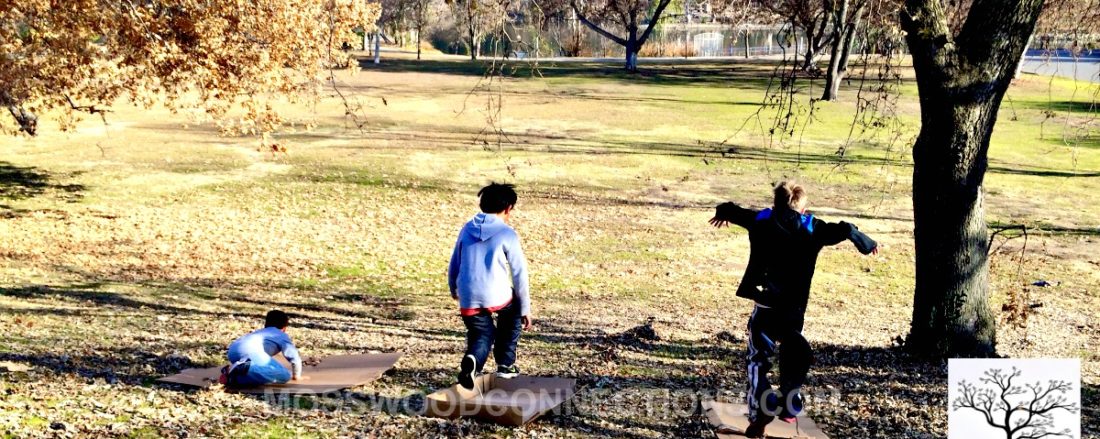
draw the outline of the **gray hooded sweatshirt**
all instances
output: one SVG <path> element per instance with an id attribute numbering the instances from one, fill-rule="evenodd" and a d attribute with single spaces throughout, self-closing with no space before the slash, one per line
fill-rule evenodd
<path id="1" fill-rule="evenodd" d="M 517 301 L 521 315 L 530 315 L 529 285 L 525 259 L 517 233 L 495 214 L 477 213 L 461 230 L 453 251 L 449 267 L 449 286 L 452 297 L 457 297 L 461 309 L 497 308 L 506 305 L 513 300 Z"/>

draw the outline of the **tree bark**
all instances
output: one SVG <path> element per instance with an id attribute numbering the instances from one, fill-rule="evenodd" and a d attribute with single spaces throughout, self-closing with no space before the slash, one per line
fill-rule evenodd
<path id="1" fill-rule="evenodd" d="M 5 90 L 0 91 L 0 107 L 5 107 L 19 125 L 21 131 L 31 136 L 35 136 L 37 132 L 37 128 L 38 116 L 23 106 L 21 100 L 12 96 L 9 91 Z"/>
<path id="2" fill-rule="evenodd" d="M 861 19 L 866 2 L 862 0 L 858 0 L 854 7 L 850 7 L 850 0 L 840 0 L 835 23 L 833 40 L 829 66 L 826 75 L 826 80 L 822 100 L 829 101 L 834 101 L 838 99 L 839 88 L 845 77 L 851 48 L 855 33 L 860 24 Z"/>
<path id="3" fill-rule="evenodd" d="M 374 64 L 380 64 L 380 51 L 381 33 L 381 29 L 376 30 L 374 38 L 374 54 L 373 52 L 374 61 L 373 59 Z"/>
<path id="4" fill-rule="evenodd" d="M 804 62 L 802 67 L 803 71 L 811 72 L 817 69 L 816 59 L 818 54 L 831 40 L 831 34 L 826 32 L 829 27 L 831 20 L 831 16 L 827 11 L 822 13 L 821 21 L 817 22 L 811 21 L 802 25 L 806 30 L 806 48 Z"/>
<path id="5" fill-rule="evenodd" d="M 637 39 L 637 27 L 633 27 L 628 30 L 627 42 L 625 45 L 625 68 L 627 71 L 632 73 L 637 71 L 637 60 L 638 52 L 640 48 Z"/>
<path id="6" fill-rule="evenodd" d="M 1000 104 L 1028 38 L 1034 28 L 1043 0 L 975 0 L 964 25 L 956 36 L 952 35 L 940 0 L 907 0 L 901 17 L 916 73 L 921 106 L 921 130 L 914 146 L 913 196 L 916 252 L 916 276 L 913 317 L 907 347 L 917 354 L 936 356 L 990 356 L 995 354 L 996 342 L 995 317 L 989 302 L 988 267 L 988 232 L 984 218 L 983 187 L 990 138 Z"/>
<path id="7" fill-rule="evenodd" d="M 468 26 L 468 45 L 469 53 L 471 61 L 476 61 L 479 54 L 480 44 L 476 31 L 472 26 Z"/>

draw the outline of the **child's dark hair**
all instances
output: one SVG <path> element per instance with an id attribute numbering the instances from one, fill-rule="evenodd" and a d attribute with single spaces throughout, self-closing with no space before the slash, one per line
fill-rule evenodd
<path id="1" fill-rule="evenodd" d="M 481 209 L 484 213 L 494 214 L 503 212 L 506 209 L 513 206 L 517 203 L 518 197 L 512 184 L 502 184 L 494 182 L 481 189 L 478 193 L 480 200 L 479 204 Z"/>
<path id="2" fill-rule="evenodd" d="M 271 310 L 266 314 L 265 321 L 265 327 L 273 327 L 281 329 L 287 327 L 289 323 L 289 317 L 285 312 L 278 310 Z"/>

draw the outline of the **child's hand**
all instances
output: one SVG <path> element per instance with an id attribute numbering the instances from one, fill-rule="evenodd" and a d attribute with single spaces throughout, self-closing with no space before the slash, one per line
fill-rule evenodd
<path id="1" fill-rule="evenodd" d="M 708 222 L 713 226 L 717 228 L 720 228 L 728 226 L 730 222 L 725 220 L 721 220 L 716 217 L 712 217 Z"/>
<path id="2" fill-rule="evenodd" d="M 879 246 L 875 246 L 871 251 L 871 255 L 878 255 L 879 251 Z"/>
<path id="3" fill-rule="evenodd" d="M 532 318 L 526 315 L 521 317 L 522 324 L 522 328 L 524 331 L 528 331 L 531 329 L 532 325 Z"/>

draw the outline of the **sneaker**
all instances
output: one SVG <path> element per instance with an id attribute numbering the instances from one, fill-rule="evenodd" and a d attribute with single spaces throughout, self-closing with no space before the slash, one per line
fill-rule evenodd
<path id="1" fill-rule="evenodd" d="M 217 380 L 218 383 L 222 385 L 226 385 L 228 382 L 228 374 L 230 366 L 224 366 L 221 370 L 220 374 Z"/>
<path id="2" fill-rule="evenodd" d="M 790 404 L 784 404 L 777 416 L 779 420 L 788 423 L 795 423 L 797 417 L 803 409 L 803 402 L 800 394 L 795 394 L 790 400 Z"/>
<path id="3" fill-rule="evenodd" d="M 472 355 L 466 355 L 461 362 L 461 369 L 458 375 L 458 379 L 461 386 L 469 390 L 474 390 L 474 380 L 476 369 L 476 358 Z"/>
<path id="4" fill-rule="evenodd" d="M 758 419 L 758 420 L 751 422 L 746 429 L 744 434 L 746 438 L 756 439 L 760 439 L 765 438 L 765 428 L 768 422 Z"/>
<path id="5" fill-rule="evenodd" d="M 509 366 L 498 366 L 496 373 L 496 377 L 504 379 L 510 379 L 514 378 L 519 375 L 519 369 L 514 364 Z"/>
<path id="6" fill-rule="evenodd" d="M 222 369 L 225 377 L 225 384 L 229 386 L 235 385 L 242 378 L 246 376 L 250 368 L 250 359 L 244 359 Z M 219 377 L 219 382 L 221 381 L 221 377 Z"/>

